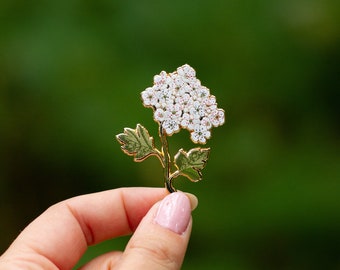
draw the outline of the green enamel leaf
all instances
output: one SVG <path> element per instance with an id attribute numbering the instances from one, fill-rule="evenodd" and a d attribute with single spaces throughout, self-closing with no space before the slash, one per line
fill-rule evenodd
<path id="1" fill-rule="evenodd" d="M 182 149 L 179 150 L 175 157 L 175 165 L 178 170 L 180 175 L 182 175 L 195 182 L 200 180 L 202 179 L 202 175 L 201 171 L 205 166 L 209 156 L 210 150 L 210 148 L 195 148 L 187 152 Z"/>
<path id="2" fill-rule="evenodd" d="M 157 155 L 157 151 L 154 146 L 153 136 L 152 138 L 146 128 L 139 124 L 138 123 L 136 129 L 125 128 L 123 133 L 116 135 L 117 140 L 122 144 L 121 149 L 127 154 L 133 156 L 135 161 L 142 161 L 147 158 L 151 155 Z"/>

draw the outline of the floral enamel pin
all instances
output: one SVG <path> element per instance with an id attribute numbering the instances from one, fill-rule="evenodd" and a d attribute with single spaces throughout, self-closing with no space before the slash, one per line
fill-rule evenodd
<path id="1" fill-rule="evenodd" d="M 143 106 L 153 108 L 153 117 L 159 126 L 159 136 L 162 146 L 160 151 L 154 146 L 154 139 L 149 134 L 148 130 L 138 123 L 135 129 L 125 128 L 123 133 L 117 135 L 116 137 L 121 145 L 121 149 L 127 154 L 134 157 L 134 161 L 140 162 L 151 156 L 156 156 L 159 160 L 163 168 L 164 179 L 165 185 L 169 192 L 175 192 L 176 190 L 173 186 L 173 180 L 179 176 L 186 176 L 190 181 L 196 182 L 202 179 L 202 170 L 205 166 L 209 156 L 210 148 L 194 148 L 187 152 L 181 148 L 172 160 L 170 156 L 167 137 L 179 132 L 182 129 L 187 129 L 190 133 L 190 137 L 193 143 L 198 144 L 205 144 L 211 136 L 211 128 L 223 125 L 225 120 L 224 110 L 217 107 L 216 98 L 210 94 L 210 90 L 201 84 L 200 80 L 196 78 L 196 72 L 192 67 L 186 64 L 180 67 L 175 72 L 167 74 L 164 70 L 158 75 L 154 75 L 154 85 L 145 89 L 141 94 Z"/>

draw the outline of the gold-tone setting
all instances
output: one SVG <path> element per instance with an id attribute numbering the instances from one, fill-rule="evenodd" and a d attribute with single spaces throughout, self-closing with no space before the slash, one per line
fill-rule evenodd
<path id="1" fill-rule="evenodd" d="M 179 150 L 172 161 L 169 151 L 167 136 L 171 136 L 183 129 L 188 129 L 191 134 L 191 140 L 195 143 L 205 144 L 207 139 L 211 137 L 210 130 L 212 126 L 216 127 L 224 124 L 224 110 L 217 107 L 216 98 L 210 94 L 209 89 L 201 85 L 199 80 L 195 76 L 195 71 L 188 64 L 178 68 L 176 72 L 168 74 L 163 71 L 154 77 L 154 86 L 142 92 L 143 106 L 152 108 L 154 113 L 154 119 L 159 125 L 158 133 L 161 143 L 161 150 L 158 150 L 155 146 L 153 137 L 151 137 L 147 129 L 138 123 L 135 129 L 128 128 L 124 128 L 124 132 L 115 136 L 121 145 L 121 149 L 128 155 L 133 156 L 135 162 L 140 162 L 151 156 L 156 156 L 159 160 L 163 168 L 163 175 L 165 186 L 170 193 L 176 191 L 173 185 L 173 180 L 180 176 L 184 176 L 194 183 L 202 179 L 202 170 L 205 166 L 209 157 L 210 152 L 210 148 L 194 148 L 187 152 L 182 149 Z"/>

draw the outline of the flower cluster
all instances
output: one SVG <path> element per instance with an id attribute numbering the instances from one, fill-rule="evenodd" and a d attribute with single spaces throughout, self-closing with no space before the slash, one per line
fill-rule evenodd
<path id="1" fill-rule="evenodd" d="M 211 137 L 210 128 L 222 125 L 225 119 L 223 109 L 217 108 L 216 98 L 212 95 L 207 87 L 201 85 L 200 80 L 196 78 L 196 71 L 187 64 L 177 68 L 177 71 L 167 74 L 164 70 L 158 75 L 154 75 L 154 85 L 145 89 L 141 94 L 144 106 L 153 108 L 154 114 L 154 120 L 160 124 L 167 135 L 171 135 L 180 131 L 180 129 L 187 129 L 191 134 L 191 140 L 195 143 L 205 144 L 207 139 Z"/>

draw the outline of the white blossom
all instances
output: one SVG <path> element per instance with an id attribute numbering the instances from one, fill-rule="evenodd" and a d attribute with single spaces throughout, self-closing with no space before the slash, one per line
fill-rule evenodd
<path id="1" fill-rule="evenodd" d="M 196 126 L 200 124 L 200 120 L 196 118 L 193 118 L 191 115 L 189 119 L 188 118 L 188 123 L 187 128 L 189 131 L 193 131 L 194 130 Z"/>
<path id="2" fill-rule="evenodd" d="M 216 98 L 210 94 L 210 90 L 206 87 L 201 85 L 200 80 L 196 78 L 196 72 L 192 67 L 186 64 L 180 67 L 175 72 L 167 74 L 164 70 L 159 75 L 155 75 L 153 80 L 154 85 L 145 89 L 141 94 L 143 105 L 146 107 L 152 107 L 154 111 L 154 120 L 160 124 L 167 135 L 171 136 L 173 134 L 180 131 L 180 129 L 186 129 L 190 132 L 192 141 L 195 143 L 205 144 L 207 139 L 211 137 L 210 129 L 221 125 L 225 122 L 224 110 L 217 107 Z"/>
<path id="3" fill-rule="evenodd" d="M 208 98 L 210 94 L 209 89 L 203 86 L 197 89 L 197 95 L 199 99 L 203 100 L 208 99 Z"/>
<path id="4" fill-rule="evenodd" d="M 199 102 L 200 101 L 194 101 L 191 107 L 190 108 L 190 113 L 194 118 L 199 119 L 200 119 L 205 116 L 205 108 L 204 104 Z"/>
<path id="5" fill-rule="evenodd" d="M 224 112 L 224 111 L 220 109 L 216 109 L 218 110 L 214 110 L 209 116 L 209 120 L 210 119 L 213 126 L 216 127 L 224 124 L 225 119 Z"/>
<path id="6" fill-rule="evenodd" d="M 196 125 L 193 132 L 191 134 L 191 138 L 194 143 L 200 143 L 204 144 L 206 143 L 206 139 L 209 139 L 211 135 L 210 131 L 205 128 L 207 127 L 200 125 Z"/>
<path id="7" fill-rule="evenodd" d="M 145 106 L 153 106 L 157 103 L 157 99 L 156 92 L 150 87 L 149 87 L 144 91 L 142 93 L 142 99 Z"/>
<path id="8" fill-rule="evenodd" d="M 190 66 L 186 64 L 182 66 L 178 68 L 177 67 L 177 72 L 179 75 L 187 78 L 194 77 L 196 76 L 196 73 L 194 69 Z"/>
<path id="9" fill-rule="evenodd" d="M 180 127 L 178 123 L 177 122 L 177 121 L 169 119 L 167 119 L 162 122 L 162 126 L 168 135 L 172 135 L 174 133 L 178 132 L 180 129 Z"/>
<path id="10" fill-rule="evenodd" d="M 180 118 L 182 114 L 181 108 L 180 104 L 176 104 L 177 103 L 173 104 L 168 104 L 170 105 L 166 108 L 170 119 L 176 120 L 180 120 Z"/>
<path id="11" fill-rule="evenodd" d="M 154 112 L 154 119 L 158 122 L 163 122 L 166 118 L 166 111 L 164 111 L 164 110 L 160 108 L 158 109 Z"/>

